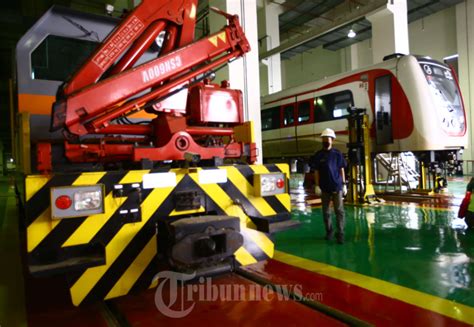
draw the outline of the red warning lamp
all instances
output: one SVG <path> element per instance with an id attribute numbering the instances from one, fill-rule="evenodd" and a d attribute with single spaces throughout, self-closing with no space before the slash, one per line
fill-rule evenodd
<path id="1" fill-rule="evenodd" d="M 65 210 L 71 207 L 72 203 L 72 201 L 70 197 L 66 195 L 62 195 L 55 199 L 55 204 L 58 209 Z"/>
<path id="2" fill-rule="evenodd" d="M 281 189 L 282 188 L 285 186 L 285 183 L 283 179 L 278 179 L 276 183 L 276 186 Z"/>

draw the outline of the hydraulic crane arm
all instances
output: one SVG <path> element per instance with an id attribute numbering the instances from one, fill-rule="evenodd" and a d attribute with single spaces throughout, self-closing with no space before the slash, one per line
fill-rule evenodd
<path id="1" fill-rule="evenodd" d="M 57 99 L 53 106 L 51 121 L 51 131 L 63 129 L 71 135 L 84 136 L 91 134 L 104 134 L 99 138 L 68 138 L 64 144 L 65 157 L 72 163 L 110 163 L 120 161 L 144 165 L 161 161 L 184 161 L 190 159 L 212 161 L 217 164 L 225 159 L 232 159 L 252 163 L 256 161 L 257 150 L 253 138 L 252 123 L 244 121 L 242 91 L 231 89 L 228 82 L 224 81 L 219 85 L 213 84 L 205 77 L 213 70 L 250 51 L 250 47 L 237 17 L 213 8 L 211 9 L 226 17 L 228 24 L 214 34 L 193 43 L 197 0 L 144 0 L 135 10 L 131 12 L 77 72 L 58 92 Z M 38 158 L 46 157 L 38 165 L 38 171 L 51 171 L 50 144 L 46 143 L 38 147 Z M 158 38 L 164 39 L 156 58 L 137 66 L 137 62 Z M 157 115 L 143 125 L 123 118 L 143 109 Z M 187 86 L 187 91 L 180 91 Z"/>
<path id="2" fill-rule="evenodd" d="M 77 135 L 84 135 L 90 133 L 100 133 L 100 129 L 108 126 L 111 120 L 140 109 L 146 102 L 163 97 L 176 87 L 190 81 L 200 75 L 250 51 L 250 47 L 237 18 L 215 9 L 228 19 L 228 24 L 220 32 L 159 57 L 140 66 L 130 69 L 78 90 L 65 98 L 57 101 L 53 107 L 52 130 L 65 128 L 71 133 Z M 151 91 L 139 97 L 130 99 L 143 91 L 152 89 Z M 92 62 L 88 62 L 79 72 L 84 71 L 84 67 L 88 67 Z M 120 33 L 120 27 L 113 34 Z M 67 91 L 72 88 L 65 87 Z"/>
<path id="3" fill-rule="evenodd" d="M 135 8 L 107 38 L 91 57 L 73 76 L 63 88 L 63 93 L 67 96 L 97 82 L 100 78 L 117 60 L 131 45 L 133 47 L 127 51 L 126 56 L 122 57 L 118 65 L 126 68 L 135 62 L 140 53 L 140 46 L 144 47 L 147 45 L 144 41 L 148 36 L 148 47 L 154 40 L 153 36 L 157 36 L 167 25 L 169 30 L 175 29 L 177 25 L 180 26 L 178 47 L 185 46 L 193 41 L 197 6 L 197 0 L 142 0 L 140 4 Z M 128 60 L 128 65 L 123 64 L 127 62 L 127 58 L 133 60 Z"/>

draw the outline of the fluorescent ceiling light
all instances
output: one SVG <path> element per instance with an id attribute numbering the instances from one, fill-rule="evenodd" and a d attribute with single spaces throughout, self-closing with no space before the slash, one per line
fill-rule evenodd
<path id="1" fill-rule="evenodd" d="M 356 36 L 356 32 L 352 29 L 351 28 L 347 35 L 349 38 L 354 38 Z"/>
<path id="2" fill-rule="evenodd" d="M 442 59 L 445 61 L 445 60 L 449 60 L 454 59 L 459 57 L 459 55 L 457 54 L 453 54 L 455 55 L 448 56 Z"/>

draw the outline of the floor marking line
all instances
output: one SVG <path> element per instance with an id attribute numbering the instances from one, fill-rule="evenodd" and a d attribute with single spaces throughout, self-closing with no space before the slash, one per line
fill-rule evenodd
<path id="1" fill-rule="evenodd" d="M 463 304 L 441 298 L 436 296 L 398 285 L 372 277 L 367 276 L 326 264 L 293 255 L 279 251 L 275 251 L 274 259 L 292 266 L 307 270 L 363 288 L 373 292 L 437 313 L 469 324 L 474 325 L 474 308 Z"/>
<path id="2" fill-rule="evenodd" d="M 375 205 L 369 206 L 371 205 L 360 205 L 348 203 L 344 203 L 344 206 L 348 206 L 362 208 L 376 208 L 379 206 L 403 207 L 411 207 L 411 205 L 406 205 L 390 203 L 378 203 Z M 441 208 L 429 206 L 424 206 L 416 205 L 415 203 L 414 207 L 420 209 L 427 209 L 439 211 L 445 211 L 449 212 L 450 211 L 455 212 L 457 211 L 449 208 Z M 322 207 L 321 203 L 317 205 L 311 205 L 308 207 L 315 208 L 322 208 Z M 458 207 L 457 205 L 453 205 L 453 207 Z M 292 209 L 295 209 L 293 205 L 292 204 Z"/>

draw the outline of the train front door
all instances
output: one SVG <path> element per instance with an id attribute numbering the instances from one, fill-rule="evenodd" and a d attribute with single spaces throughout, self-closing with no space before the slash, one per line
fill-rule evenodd
<path id="1" fill-rule="evenodd" d="M 375 112 L 376 134 L 376 145 L 384 145 L 388 144 L 393 143 L 392 122 L 392 108 L 391 75 L 385 75 L 375 79 Z"/>

